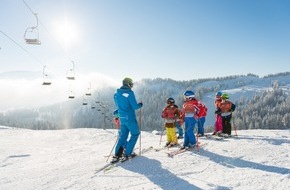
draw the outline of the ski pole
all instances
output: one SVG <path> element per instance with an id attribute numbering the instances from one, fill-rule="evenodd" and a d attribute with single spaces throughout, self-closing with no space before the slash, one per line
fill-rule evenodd
<path id="1" fill-rule="evenodd" d="M 111 150 L 107 158 L 106 162 L 108 162 L 108 160 L 114 149 L 117 143 L 119 138 L 119 134 L 118 133 L 117 138 L 114 144 L 114 145 Z"/>
<path id="2" fill-rule="evenodd" d="M 139 155 L 141 155 L 141 126 L 142 122 L 141 117 L 142 119 L 142 112 L 140 107 L 140 111 L 139 122 L 139 129 L 140 133 L 139 137 L 140 135 L 139 140 Z"/>
<path id="3" fill-rule="evenodd" d="M 235 132 L 236 136 L 238 136 L 235 123 L 234 120 L 234 116 L 232 114 L 232 122 Z"/>
<path id="4" fill-rule="evenodd" d="M 199 140 L 198 136 L 198 132 L 197 130 L 196 137 L 196 146 L 197 144 L 196 148 L 197 146 L 197 150 L 199 153 L 199 143 L 198 138 Z"/>
<path id="5" fill-rule="evenodd" d="M 161 130 L 160 141 L 159 141 L 159 145 L 161 145 L 162 137 L 165 128 L 164 126 L 162 126 L 162 131 Z M 165 120 L 165 119 L 164 119 Z M 165 121 L 164 122 L 165 122 Z"/>

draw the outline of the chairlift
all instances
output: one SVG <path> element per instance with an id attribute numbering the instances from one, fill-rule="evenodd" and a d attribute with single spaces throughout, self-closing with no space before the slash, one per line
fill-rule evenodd
<path id="1" fill-rule="evenodd" d="M 67 70 L 67 75 L 66 76 L 68 80 L 75 80 L 75 74 L 74 67 L 74 63 L 72 60 L 72 65 L 73 65 L 71 69 L 68 71 Z"/>
<path id="2" fill-rule="evenodd" d="M 36 18 L 36 26 L 29 27 L 25 30 L 24 37 L 25 40 L 27 44 L 38 45 L 42 44 L 41 43 L 39 40 L 39 35 L 37 27 L 38 27 L 38 18 L 36 13 L 34 13 L 34 14 Z"/>
<path id="3" fill-rule="evenodd" d="M 95 109 L 96 107 L 95 103 L 94 102 L 93 100 L 91 103 L 91 109 Z"/>
<path id="4" fill-rule="evenodd" d="M 70 99 L 74 99 L 75 97 L 75 95 L 71 89 L 68 97 Z"/>
<path id="5" fill-rule="evenodd" d="M 44 66 L 43 69 L 43 80 L 42 85 L 51 85 L 52 81 L 51 82 L 51 78 L 45 71 L 46 66 Z"/>
<path id="6" fill-rule="evenodd" d="M 85 97 L 83 97 L 83 101 L 82 105 L 87 105 L 88 103 Z"/>
<path id="7" fill-rule="evenodd" d="M 87 89 L 85 93 L 86 96 L 91 96 L 92 95 L 91 90 L 91 84 L 88 85 L 90 85 Z"/>

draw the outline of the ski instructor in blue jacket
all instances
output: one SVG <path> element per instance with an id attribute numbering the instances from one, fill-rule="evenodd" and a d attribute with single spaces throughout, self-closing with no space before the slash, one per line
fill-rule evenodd
<path id="1" fill-rule="evenodd" d="M 140 133 L 136 117 L 135 110 L 140 109 L 143 105 L 141 102 L 137 103 L 134 93 L 131 89 L 132 89 L 133 85 L 133 80 L 130 78 L 123 78 L 123 85 L 118 89 L 114 96 L 114 100 L 119 113 L 120 125 L 120 136 L 117 144 L 115 150 L 115 155 L 113 156 L 112 163 L 120 161 L 125 161 L 137 155 L 133 151 L 134 148 Z M 128 142 L 127 141 L 130 132 L 130 138 Z M 126 146 L 123 148 L 124 144 Z M 124 150 L 124 155 L 123 153 Z"/>

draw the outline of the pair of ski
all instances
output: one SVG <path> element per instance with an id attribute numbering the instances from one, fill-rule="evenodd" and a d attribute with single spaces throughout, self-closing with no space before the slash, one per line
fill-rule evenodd
<path id="1" fill-rule="evenodd" d="M 207 138 L 212 139 L 219 140 L 223 140 L 224 138 L 224 137 L 216 135 L 208 134 L 203 135 Z"/>
<path id="2" fill-rule="evenodd" d="M 176 147 L 180 148 L 182 146 L 179 144 L 172 146 L 166 146 L 159 148 L 154 148 L 155 152 L 158 152 L 164 150 L 170 150 L 172 148 L 178 148 Z"/>
<path id="3" fill-rule="evenodd" d="M 196 149 L 197 150 L 199 150 L 199 147 L 206 145 L 208 143 L 200 143 L 199 141 L 198 145 L 193 146 L 189 148 L 181 149 L 170 152 L 167 153 L 168 157 L 171 157 L 172 158 L 177 155 L 184 153 L 188 151 L 191 152 Z"/>
<path id="4" fill-rule="evenodd" d="M 137 155 L 133 157 L 124 161 L 111 162 L 106 164 L 100 168 L 96 169 L 95 174 L 96 174 L 103 171 L 106 172 L 118 165 L 127 161 L 129 161 L 135 158 L 135 157 L 139 157 Z M 141 152 L 141 154 L 143 154 L 153 149 L 152 145 L 151 147 L 143 149 Z"/>

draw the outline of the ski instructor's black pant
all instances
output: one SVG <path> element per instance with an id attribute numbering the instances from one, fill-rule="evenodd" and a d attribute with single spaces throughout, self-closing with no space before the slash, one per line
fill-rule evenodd
<path id="1" fill-rule="evenodd" d="M 231 115 L 226 116 L 222 117 L 222 124 L 223 128 L 222 133 L 226 134 L 231 135 Z"/>

